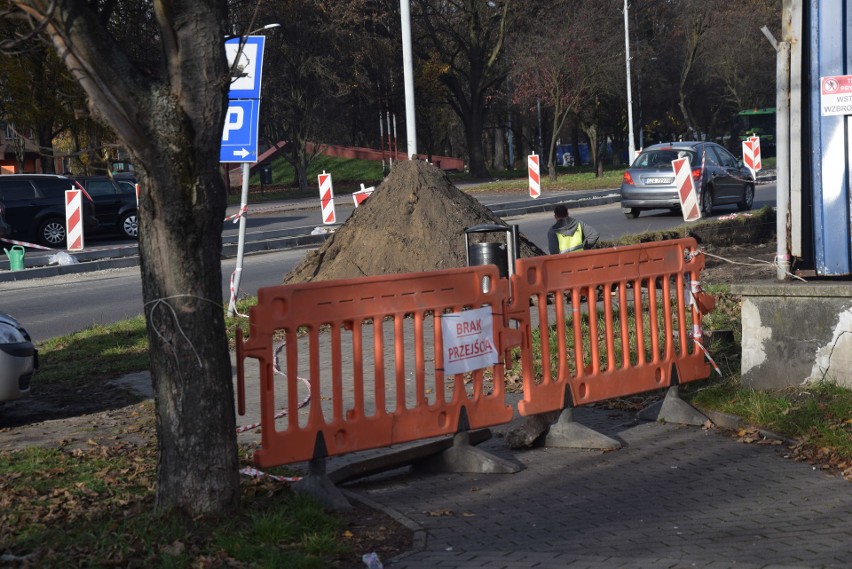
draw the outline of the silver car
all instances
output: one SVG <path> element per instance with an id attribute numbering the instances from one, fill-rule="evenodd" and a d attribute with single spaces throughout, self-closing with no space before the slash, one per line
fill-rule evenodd
<path id="1" fill-rule="evenodd" d="M 38 367 L 38 356 L 37 351 L 28 334 L 17 320 L 6 314 L 0 313 L 0 402 L 8 401 L 21 398 L 28 394 L 30 389 L 30 383 L 33 373 Z"/>
<path id="2" fill-rule="evenodd" d="M 753 204 L 755 183 L 749 171 L 742 162 L 721 146 L 711 142 L 688 141 L 657 144 L 645 148 L 624 173 L 621 188 L 621 204 L 624 214 L 629 218 L 637 218 L 643 210 L 660 209 L 681 210 L 672 161 L 684 157 L 688 157 L 702 215 L 709 217 L 716 206 L 732 204 L 741 210 L 750 210 Z"/>

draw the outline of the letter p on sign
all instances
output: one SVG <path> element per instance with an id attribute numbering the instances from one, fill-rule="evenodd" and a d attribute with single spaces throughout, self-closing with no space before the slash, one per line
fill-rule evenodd
<path id="1" fill-rule="evenodd" d="M 223 131 L 222 141 L 229 141 L 230 131 L 238 131 L 243 127 L 244 119 L 244 111 L 242 107 L 238 106 L 229 106 L 226 116 Z"/>

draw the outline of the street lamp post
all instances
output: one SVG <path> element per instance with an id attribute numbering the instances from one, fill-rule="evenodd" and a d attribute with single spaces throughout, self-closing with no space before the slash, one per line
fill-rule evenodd
<path id="1" fill-rule="evenodd" d="M 417 154 L 416 125 L 414 87 L 413 60 L 410 19 L 410 0 L 400 0 L 401 29 L 403 57 L 404 87 L 406 112 L 407 156 L 410 160 L 416 158 Z"/>
<path id="2" fill-rule="evenodd" d="M 629 34 L 628 0 L 624 0 L 624 11 L 625 45 L 626 75 L 627 101 L 628 141 L 628 165 L 632 162 L 635 152 L 632 109 L 632 101 L 631 86 L 630 57 Z"/>

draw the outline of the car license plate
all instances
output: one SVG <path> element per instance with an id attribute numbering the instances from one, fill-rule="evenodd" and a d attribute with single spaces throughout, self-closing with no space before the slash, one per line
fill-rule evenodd
<path id="1" fill-rule="evenodd" d="M 649 177 L 644 179 L 645 184 L 669 184 L 673 182 L 673 178 L 669 177 Z"/>

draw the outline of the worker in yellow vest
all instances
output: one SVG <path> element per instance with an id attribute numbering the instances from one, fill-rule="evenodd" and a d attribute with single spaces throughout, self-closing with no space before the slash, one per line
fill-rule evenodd
<path id="1" fill-rule="evenodd" d="M 590 225 L 569 216 L 567 206 L 560 204 L 554 208 L 554 216 L 557 222 L 548 229 L 548 246 L 550 254 L 564 253 L 593 248 L 599 239 L 599 233 Z"/>

